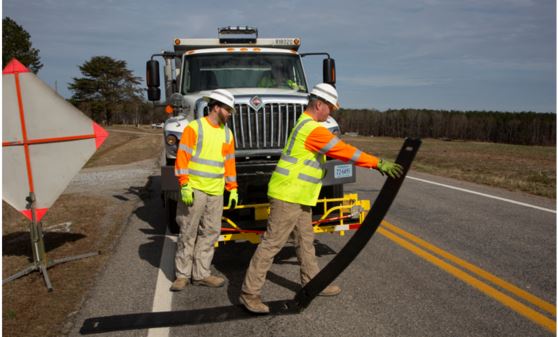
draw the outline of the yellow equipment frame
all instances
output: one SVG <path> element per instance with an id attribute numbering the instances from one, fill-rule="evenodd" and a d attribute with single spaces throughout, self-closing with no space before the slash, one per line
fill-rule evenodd
<path id="1" fill-rule="evenodd" d="M 316 206 L 323 209 L 322 215 L 318 220 L 314 220 L 312 224 L 315 233 L 333 233 L 338 232 L 340 236 L 345 235 L 345 231 L 358 229 L 370 209 L 370 200 L 359 200 L 357 194 L 346 194 L 341 198 L 319 199 Z M 255 230 L 243 229 L 229 218 L 222 216 L 222 229 L 218 241 L 214 244 L 217 248 L 220 242 L 226 243 L 230 241 L 247 241 L 255 244 L 259 243 L 264 232 L 263 230 Z M 237 205 L 235 209 L 243 209 L 254 208 L 255 220 L 267 220 L 269 213 L 269 203 L 259 204 Z M 228 206 L 223 209 L 228 210 Z"/>

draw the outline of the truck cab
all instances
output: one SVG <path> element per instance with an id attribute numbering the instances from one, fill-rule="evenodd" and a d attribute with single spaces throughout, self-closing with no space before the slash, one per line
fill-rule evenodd
<path id="1" fill-rule="evenodd" d="M 174 50 L 153 55 L 147 63 L 147 80 L 149 101 L 160 101 L 159 63 L 154 57 L 162 57 L 164 61 L 164 80 L 167 110 L 170 115 L 164 126 L 164 137 L 165 145 L 161 189 L 171 232 L 179 230 L 174 221 L 179 188 L 174 172 L 174 162 L 182 131 L 192 121 L 208 114 L 207 102 L 202 98 L 215 89 L 227 89 L 234 95 L 236 111 L 227 122 L 234 135 L 239 200 L 240 204 L 258 204 L 267 203 L 267 184 L 275 167 L 292 128 L 306 108 L 309 90 L 301 58 L 308 55 L 326 55 L 323 64 L 323 81 L 335 85 L 335 62 L 327 53 L 300 54 L 298 50 L 302 41 L 297 38 L 258 38 L 257 28 L 248 27 L 226 27 L 218 29 L 218 39 L 174 39 Z M 333 160 L 327 162 L 322 197 L 343 197 L 343 183 L 354 182 L 354 169 L 352 165 Z M 247 218 L 248 227 L 255 224 L 253 211 L 238 209 L 232 217 L 236 219 Z M 339 134 L 339 126 L 331 116 L 323 125 L 335 133 Z"/>

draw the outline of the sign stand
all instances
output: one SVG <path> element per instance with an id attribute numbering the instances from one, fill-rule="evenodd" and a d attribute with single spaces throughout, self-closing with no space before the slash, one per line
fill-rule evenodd
<path id="1" fill-rule="evenodd" d="M 48 275 L 47 269 L 57 264 L 63 263 L 93 256 L 99 255 L 99 252 L 94 252 L 52 260 L 48 260 L 45 250 L 42 228 L 42 223 L 36 221 L 36 201 L 34 192 L 30 192 L 28 197 L 26 199 L 27 203 L 27 207 L 31 212 L 30 235 L 33 259 L 33 263 L 24 269 L 2 281 L 2 285 L 6 283 L 24 276 L 34 271 L 39 271 L 43 276 L 47 288 L 49 292 L 53 290 L 53 288 Z"/>
<path id="2" fill-rule="evenodd" d="M 107 132 L 59 95 L 16 59 L 12 59 L 3 70 L 2 101 L 2 121 L 3 125 L 2 140 L 2 199 L 31 220 L 29 227 L 32 250 L 32 264 L 26 268 L 4 280 L 3 284 L 35 271 L 41 272 L 48 290 L 52 292 L 52 285 L 48 276 L 47 269 L 57 264 L 97 255 L 99 251 L 50 261 L 46 255 L 41 220 L 45 214 L 74 176 L 101 145 L 108 136 Z M 47 111 L 49 118 L 44 118 Z"/>

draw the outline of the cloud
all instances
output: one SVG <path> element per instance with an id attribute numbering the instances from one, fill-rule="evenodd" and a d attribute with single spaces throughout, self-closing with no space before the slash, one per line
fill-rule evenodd
<path id="1" fill-rule="evenodd" d="M 388 75 L 384 76 L 378 76 L 356 77 L 338 77 L 338 82 L 353 85 L 372 87 L 416 87 L 431 86 L 439 83 L 442 81 L 435 81 L 431 79 L 418 78 L 414 78 L 394 75 Z"/>
<path id="2" fill-rule="evenodd" d="M 386 97 L 399 97 L 404 90 L 408 106 L 425 103 L 434 87 L 447 89 L 450 94 L 435 97 L 436 103 L 449 109 L 457 107 L 460 103 L 455 99 L 472 102 L 477 106 L 515 110 L 544 105 L 555 111 L 556 34 L 556 2 L 545 0 L 395 0 L 385 1 L 349 0 L 342 2 L 331 0 L 283 0 L 254 2 L 249 0 L 240 0 L 230 3 L 213 0 L 190 2 L 175 0 L 158 1 L 138 0 L 39 0 L 33 1 L 3 0 L 3 15 L 12 17 L 30 33 L 34 47 L 39 49 L 44 67 L 38 75 L 52 86 L 56 80 L 65 97 L 69 97 L 65 84 L 80 76 L 78 67 L 93 56 L 104 55 L 124 60 L 136 76 L 145 76 L 145 63 L 153 53 L 172 49 L 172 40 L 177 37 L 201 38 L 216 37 L 218 27 L 233 25 L 257 26 L 261 37 L 300 37 L 302 41 L 301 52 L 329 52 L 336 60 L 339 84 L 348 92 L 356 92 L 360 87 L 381 89 L 382 95 L 374 98 L 374 106 L 394 105 Z M 304 58 L 305 70 L 312 84 L 321 80 L 321 59 Z M 513 97 L 519 89 L 522 93 L 522 102 L 515 102 L 504 95 L 480 97 L 477 92 L 490 92 L 495 87 L 506 87 Z M 541 97 L 540 90 L 553 83 L 555 92 Z M 370 97 L 359 97 L 359 105 L 366 106 Z"/>

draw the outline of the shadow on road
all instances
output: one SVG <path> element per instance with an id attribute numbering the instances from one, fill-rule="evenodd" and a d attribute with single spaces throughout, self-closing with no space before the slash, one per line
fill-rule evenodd
<path id="1" fill-rule="evenodd" d="M 156 268 L 159 268 L 163 245 L 165 237 L 166 226 L 159 188 L 161 176 L 150 176 L 144 190 L 130 190 L 130 193 L 135 193 L 142 199 L 143 205 L 137 208 L 133 213 L 142 221 L 149 225 L 149 227 L 138 229 L 148 237 L 149 242 L 140 245 L 138 249 L 138 254 L 140 258 L 146 261 Z M 166 275 L 172 280 L 173 275 Z"/>
<path id="2" fill-rule="evenodd" d="M 31 262 L 32 260 L 32 249 L 30 241 L 30 232 L 20 232 L 11 233 L 2 237 L 2 252 L 3 256 L 27 256 Z M 44 234 L 45 252 L 49 252 L 69 242 L 74 242 L 86 237 L 86 235 L 74 233 L 46 232 L 43 232 Z"/>
<path id="3" fill-rule="evenodd" d="M 231 243 L 222 245 L 216 250 L 213 262 L 214 267 L 228 279 L 227 293 L 232 305 L 205 309 L 139 313 L 89 318 L 85 320 L 79 332 L 85 335 L 115 331 L 134 330 L 187 325 L 209 324 L 237 320 L 243 320 L 261 317 L 245 310 L 238 302 L 245 271 L 255 250 L 256 246 L 245 241 L 244 243 Z M 267 302 L 271 313 L 265 317 L 273 316 L 297 314 L 303 311 L 294 299 Z M 301 288 L 299 284 L 276 274 L 268 271 L 267 280 L 297 293 Z M 275 258 L 274 263 L 294 263 L 289 260 L 296 256 L 295 247 L 286 245 Z M 316 254 L 321 256 L 337 253 L 328 246 L 315 240 Z"/>
<path id="4" fill-rule="evenodd" d="M 228 282 L 227 289 L 227 294 L 231 303 L 235 304 L 239 303 L 238 298 L 240 294 L 243 281 L 251 258 L 254 253 L 257 246 L 247 242 L 222 244 L 216 249 L 212 264 L 217 270 L 224 275 Z M 288 264 L 299 265 L 298 261 L 292 259 L 296 257 L 296 251 L 294 245 L 287 244 L 276 256 L 273 263 L 276 264 Z M 283 277 L 269 270 L 267 276 L 267 280 L 296 293 L 302 287 L 299 283 Z M 314 243 L 317 256 L 333 255 L 337 253 L 327 245 L 315 239 Z"/>

